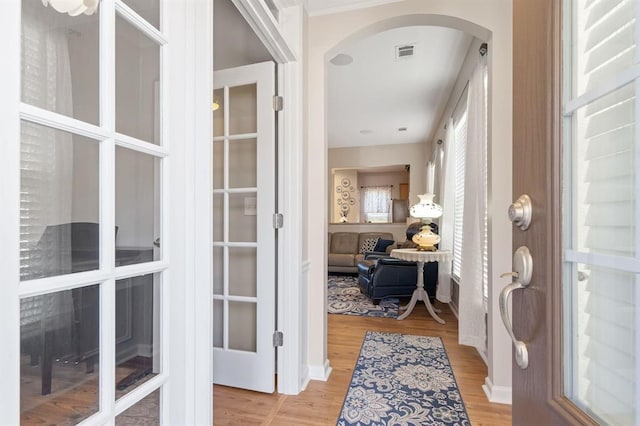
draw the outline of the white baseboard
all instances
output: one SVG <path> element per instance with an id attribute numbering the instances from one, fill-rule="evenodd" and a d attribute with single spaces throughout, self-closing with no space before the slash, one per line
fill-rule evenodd
<path id="1" fill-rule="evenodd" d="M 309 366 L 309 376 L 310 380 L 327 381 L 332 371 L 328 358 L 322 366 L 312 366 L 314 365 Z"/>
<path id="2" fill-rule="evenodd" d="M 485 377 L 485 383 L 482 387 L 489 401 L 493 403 L 507 404 L 510 405 L 512 404 L 512 387 L 499 386 L 495 386 L 489 378 L 490 377 Z"/>

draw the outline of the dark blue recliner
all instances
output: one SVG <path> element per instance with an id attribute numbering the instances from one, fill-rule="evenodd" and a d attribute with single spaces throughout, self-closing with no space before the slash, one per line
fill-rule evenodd
<path id="1" fill-rule="evenodd" d="M 410 297 L 416 287 L 417 277 L 417 270 L 416 263 L 389 257 L 380 257 L 376 259 L 367 258 L 358 264 L 358 281 L 361 292 L 367 295 L 377 304 L 383 297 Z M 438 268 L 438 262 L 427 262 L 424 266 L 424 283 L 425 289 L 432 303 L 435 299 L 437 286 Z M 419 229 L 421 224 L 411 224 L 407 230 L 407 240 L 411 242 L 411 238 Z M 432 229 L 437 233 L 437 225 L 432 224 Z"/>

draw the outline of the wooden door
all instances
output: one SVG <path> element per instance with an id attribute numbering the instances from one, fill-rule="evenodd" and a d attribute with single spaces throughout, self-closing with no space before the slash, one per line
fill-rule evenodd
<path id="1" fill-rule="evenodd" d="M 523 368 L 513 361 L 513 424 L 638 424 L 637 393 L 637 344 L 625 344 L 636 339 L 639 320 L 637 290 L 640 280 L 640 263 L 636 247 L 638 239 L 637 179 L 638 137 L 634 124 L 639 110 L 635 94 L 638 84 L 637 35 L 634 28 L 637 14 L 637 1 L 622 1 L 614 9 L 602 1 L 564 0 L 514 0 L 513 103 L 513 198 L 526 194 L 532 199 L 532 221 L 527 230 L 514 227 L 513 248 L 528 247 L 532 258 L 532 279 L 528 286 L 513 293 L 512 307 L 514 335 L 526 345 L 529 365 Z"/>

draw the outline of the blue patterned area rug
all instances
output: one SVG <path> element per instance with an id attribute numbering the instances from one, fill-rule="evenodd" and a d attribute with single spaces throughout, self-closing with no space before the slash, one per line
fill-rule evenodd
<path id="1" fill-rule="evenodd" d="M 337 425 L 471 425 L 447 356 L 440 338 L 367 331 Z"/>
<path id="2" fill-rule="evenodd" d="M 328 279 L 328 298 L 327 296 L 328 313 L 361 316 L 367 316 L 397 318 L 399 307 L 399 299 L 395 298 L 386 298 L 381 300 L 379 305 L 374 305 L 373 301 L 366 295 L 361 293 L 357 283 L 357 277 L 330 275 Z"/>

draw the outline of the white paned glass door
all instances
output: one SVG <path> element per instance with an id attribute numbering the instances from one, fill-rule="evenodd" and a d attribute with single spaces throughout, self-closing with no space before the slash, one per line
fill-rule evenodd
<path id="1" fill-rule="evenodd" d="M 275 89 L 275 63 L 268 62 L 214 72 L 213 207 L 213 227 L 214 285 L 213 304 L 214 318 L 213 355 L 214 383 L 265 392 L 274 392 L 275 352 L 272 339 L 275 327 L 275 268 L 276 244 L 273 217 L 275 210 L 275 121 L 272 101 Z"/>
<path id="2" fill-rule="evenodd" d="M 640 139 L 638 131 L 638 92 L 640 81 L 638 45 L 638 18 L 640 11 L 637 1 L 565 0 L 564 5 L 565 27 L 564 148 L 565 194 L 564 278 L 564 334 L 565 396 L 601 424 L 638 425 L 640 421 L 638 406 L 640 383 L 640 250 L 640 212 L 638 194 Z"/>
<path id="3" fill-rule="evenodd" d="M 153 245 L 164 235 L 166 177 L 164 171 L 168 150 L 162 136 L 162 53 L 167 43 L 161 27 L 160 1 L 132 1 L 101 1 L 95 14 L 64 13 L 38 0 L 21 0 L 20 183 L 20 280 L 19 284 L 20 417 L 22 423 L 73 424 L 85 421 L 97 424 L 133 424 L 138 416 L 156 424 L 161 421 L 163 391 L 167 380 L 164 313 L 168 311 L 166 248 Z"/>

